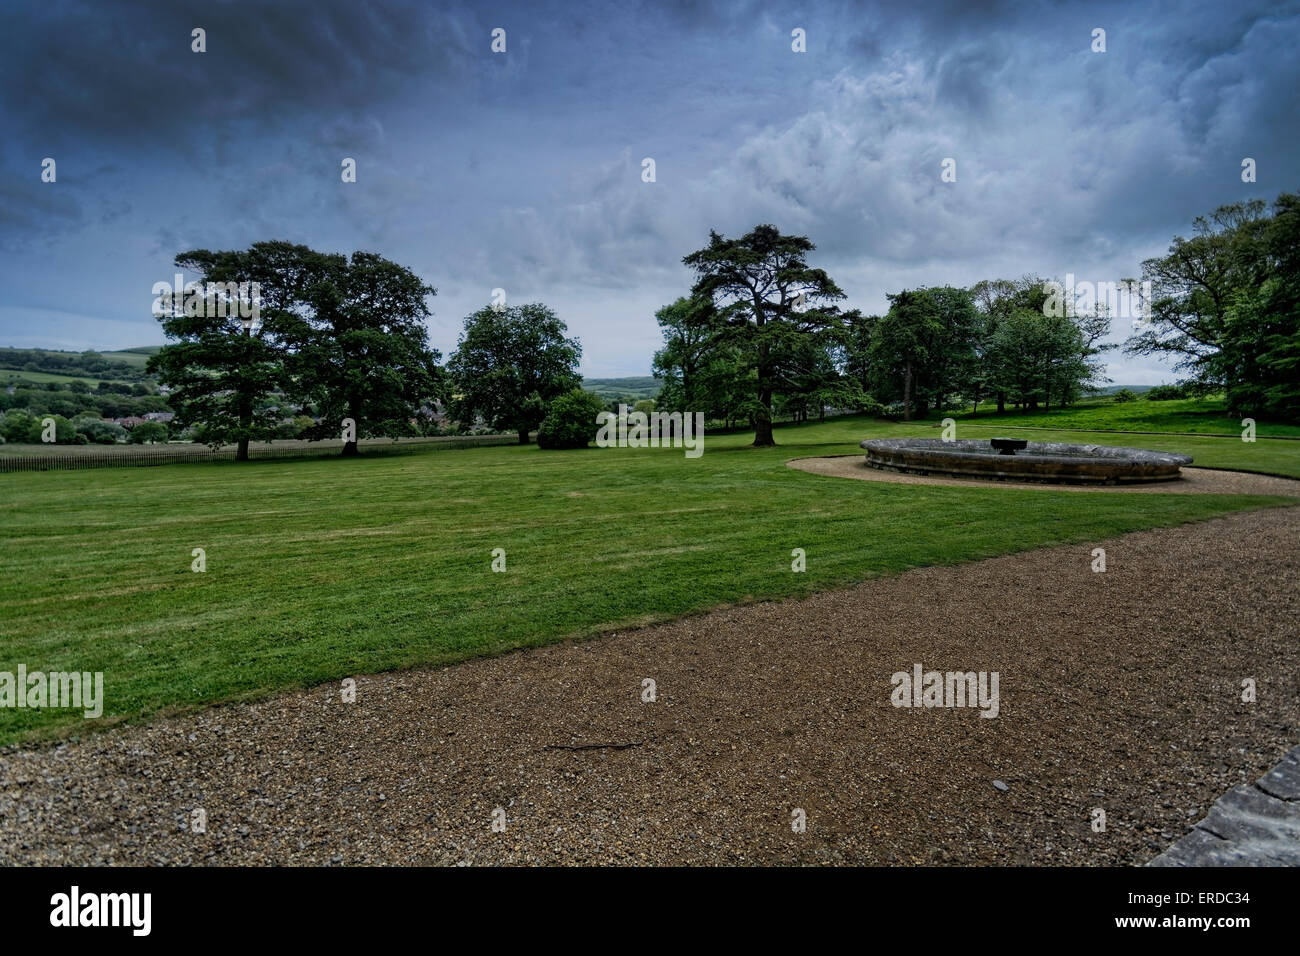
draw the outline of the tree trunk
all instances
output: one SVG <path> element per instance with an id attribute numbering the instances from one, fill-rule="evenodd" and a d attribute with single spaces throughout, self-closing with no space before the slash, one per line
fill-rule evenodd
<path id="1" fill-rule="evenodd" d="M 354 440 L 345 442 L 341 454 L 344 457 L 350 457 L 359 455 L 358 441 Z M 356 411 L 357 403 L 351 401 L 348 406 L 348 417 L 352 419 L 354 423 L 360 420 Z"/>
<path id="2" fill-rule="evenodd" d="M 759 347 L 758 380 L 758 390 L 759 408 L 755 423 L 755 438 L 752 447 L 770 447 L 775 445 L 771 418 L 773 389 L 771 383 L 771 370 L 769 364 L 769 348 L 765 342 Z"/>
<path id="3" fill-rule="evenodd" d="M 252 422 L 252 403 L 250 398 L 241 392 L 238 405 L 241 434 L 238 444 L 236 455 L 236 461 L 249 461 L 249 439 L 248 435 Z"/>
<path id="4" fill-rule="evenodd" d="M 908 362 L 905 366 L 904 373 L 904 421 L 912 421 L 912 380 L 913 374 L 912 367 L 912 363 Z"/>
<path id="5" fill-rule="evenodd" d="M 529 443 L 529 429 L 526 427 L 518 430 L 518 444 L 525 445 Z"/>
<path id="6" fill-rule="evenodd" d="M 996 414 L 1005 414 L 1005 393 L 998 393 L 996 401 Z"/>
<path id="7" fill-rule="evenodd" d="M 762 408 L 755 421 L 755 438 L 752 447 L 770 447 L 775 445 L 770 412 L 767 408 Z M 770 404 L 770 392 L 766 392 L 767 400 Z M 764 393 L 760 391 L 760 401 L 762 401 Z"/>

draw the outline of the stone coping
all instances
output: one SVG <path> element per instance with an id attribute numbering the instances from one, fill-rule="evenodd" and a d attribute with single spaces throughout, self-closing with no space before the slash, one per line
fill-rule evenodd
<path id="1" fill-rule="evenodd" d="M 970 439 L 946 441 L 942 439 L 869 439 L 862 442 L 867 464 L 874 468 L 913 474 L 942 474 L 1000 480 L 1106 484 L 1178 480 L 1180 467 L 1192 464 L 1192 458 L 1185 455 L 1127 447 L 1053 442 L 1027 442 L 1026 447 L 1011 454 L 1001 454 L 988 439 Z"/>
<path id="2" fill-rule="evenodd" d="M 1252 785 L 1240 785 L 1230 790 L 1213 805 L 1205 818 L 1196 824 L 1192 831 L 1147 865 L 1156 867 L 1209 866 L 1300 866 L 1300 747 L 1295 747 L 1276 766 Z"/>

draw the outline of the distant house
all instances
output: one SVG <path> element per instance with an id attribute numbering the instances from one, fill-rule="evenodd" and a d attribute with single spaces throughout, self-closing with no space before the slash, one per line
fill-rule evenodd
<path id="1" fill-rule="evenodd" d="M 175 414 L 171 412 L 152 412 L 144 414 L 144 419 L 149 421 L 165 423 L 171 422 L 174 418 Z"/>
<path id="2" fill-rule="evenodd" d="M 450 420 L 441 402 L 437 402 L 433 407 L 427 405 L 421 405 L 417 412 L 417 417 L 420 418 L 428 419 L 439 425 L 449 424 Z"/>
<path id="3" fill-rule="evenodd" d="M 130 416 L 126 417 L 113 419 L 114 422 L 125 428 L 131 428 L 146 421 L 146 418 L 135 416 Z"/>

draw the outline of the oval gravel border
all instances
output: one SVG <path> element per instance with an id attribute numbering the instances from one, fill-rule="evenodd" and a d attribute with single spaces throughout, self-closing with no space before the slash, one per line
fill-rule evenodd
<path id="1" fill-rule="evenodd" d="M 787 467 L 813 474 L 895 484 L 915 484 L 951 487 L 1023 489 L 1093 493 L 1230 494 L 1279 495 L 1300 498 L 1300 481 L 1279 477 L 1216 469 L 1183 467 L 1181 479 L 1156 483 L 1111 485 L 1046 484 L 1039 482 L 1025 482 L 914 475 L 875 469 L 868 466 L 861 454 L 797 458 L 786 461 Z"/>

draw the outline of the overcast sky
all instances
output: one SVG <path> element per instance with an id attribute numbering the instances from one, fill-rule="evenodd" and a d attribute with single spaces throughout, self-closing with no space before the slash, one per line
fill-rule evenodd
<path id="1" fill-rule="evenodd" d="M 682 256 L 706 244 L 710 227 L 732 236 L 767 221 L 815 242 L 813 257 L 848 293 L 847 306 L 881 313 L 889 291 L 1029 273 L 1104 281 L 1130 276 L 1215 205 L 1300 189 L 1300 3 L 909 3 L 871 4 L 382 2 L 7 2 L 0 59 L 0 345 L 110 349 L 163 342 L 151 311 L 153 283 L 171 279 L 177 252 L 283 238 L 329 252 L 374 251 L 411 268 L 436 288 L 429 338 L 447 357 L 467 316 L 503 287 L 510 303 L 544 300 L 582 341 L 587 376 L 645 375 L 660 338 L 652 313 L 690 288 Z M 1112 357 L 1110 377 L 1127 385 L 1174 379 L 1156 360 Z M 1241 182 L 1242 158 L 1257 160 L 1257 183 Z M 357 182 L 340 181 L 343 158 L 356 159 Z M 956 159 L 957 182 L 940 182 L 941 162 Z M 191 52 L 193 28 L 206 30 L 206 53 Z M 56 160 L 57 182 L 40 181 L 44 158 Z M 506 53 L 491 52 L 493 29 L 506 30 Z M 655 159 L 656 182 L 642 182 L 643 158 Z M 1094 28 L 1105 29 L 1106 52 L 1092 53 Z M 794 29 L 806 31 L 806 53 L 792 52 Z M 1132 323 L 1115 320 L 1117 340 Z"/>

